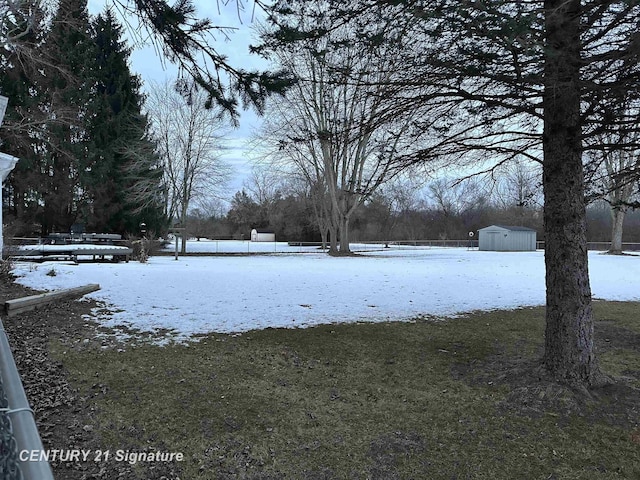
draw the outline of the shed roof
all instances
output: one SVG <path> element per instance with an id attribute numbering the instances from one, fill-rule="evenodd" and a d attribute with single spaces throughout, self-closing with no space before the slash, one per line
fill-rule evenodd
<path id="1" fill-rule="evenodd" d="M 527 227 L 517 226 L 511 226 L 495 224 L 478 230 L 483 230 L 497 227 L 503 229 L 510 231 L 528 231 L 535 232 L 535 230 Z"/>

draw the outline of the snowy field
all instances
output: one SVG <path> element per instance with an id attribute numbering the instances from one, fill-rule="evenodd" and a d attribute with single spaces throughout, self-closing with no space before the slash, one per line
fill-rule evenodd
<path id="1" fill-rule="evenodd" d="M 390 249 L 368 252 L 357 257 L 335 258 L 320 253 L 205 257 L 152 257 L 148 263 L 83 263 L 76 265 L 69 262 L 17 263 L 15 270 L 21 284 L 41 290 L 52 290 L 97 283 L 103 288 L 89 296 L 102 302 L 114 312 L 110 316 L 96 317 L 107 326 L 125 325 L 147 331 L 170 328 L 178 339 L 197 333 L 218 332 L 232 333 L 272 327 L 303 327 L 322 323 L 403 320 L 419 315 L 449 316 L 468 311 L 540 305 L 545 301 L 543 252 L 498 253 L 454 248 L 432 248 L 428 249 Z M 640 256 L 610 256 L 589 252 L 592 291 L 595 298 L 615 300 L 640 300 Z M 53 269 L 56 276 L 46 275 Z"/>

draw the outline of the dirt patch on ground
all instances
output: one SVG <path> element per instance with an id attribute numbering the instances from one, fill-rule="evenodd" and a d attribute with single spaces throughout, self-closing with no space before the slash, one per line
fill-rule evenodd
<path id="1" fill-rule="evenodd" d="M 68 346 L 79 348 L 98 348 L 109 347 L 114 340 L 98 336 L 98 325 L 85 317 L 97 306 L 95 302 L 73 300 L 60 302 L 10 318 L 3 314 L 2 319 L 27 396 L 33 409 L 45 449 L 58 450 L 81 449 L 95 451 L 104 449 L 99 436 L 94 430 L 94 417 L 97 413 L 93 398 L 103 394 L 98 388 L 89 395 L 73 388 L 68 381 L 67 374 L 61 363 L 52 358 L 50 351 L 50 340 L 55 339 Z M 139 463 L 134 466 L 126 462 L 67 462 L 51 461 L 54 477 L 67 480 L 106 479 L 178 479 L 180 474 L 172 463 Z M 0 283 L 0 302 L 38 293 L 33 290 L 3 279 Z"/>

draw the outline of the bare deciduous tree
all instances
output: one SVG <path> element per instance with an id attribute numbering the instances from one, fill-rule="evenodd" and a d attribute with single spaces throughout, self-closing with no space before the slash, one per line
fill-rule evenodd
<path id="1" fill-rule="evenodd" d="M 151 133 L 158 146 L 158 153 L 163 162 L 165 178 L 165 200 L 167 217 L 185 225 L 191 201 L 216 195 L 226 185 L 230 172 L 228 165 L 219 157 L 226 127 L 219 110 L 207 108 L 207 94 L 189 84 L 164 82 L 166 83 L 153 85 L 147 103 L 151 125 Z M 186 246 L 184 240 L 181 247 L 184 253 Z"/>
<path id="2" fill-rule="evenodd" d="M 591 166 L 589 179 L 591 195 L 598 199 L 603 199 L 610 205 L 612 222 L 611 237 L 611 245 L 608 253 L 622 255 L 623 226 L 626 213 L 634 206 L 633 199 L 638 192 L 638 182 L 634 173 L 640 165 L 640 149 L 607 149 L 590 153 Z M 617 141 L 613 135 L 606 135 L 602 140 L 602 145 L 613 144 Z M 636 144 L 640 140 L 640 136 L 636 133 Z"/>
<path id="3" fill-rule="evenodd" d="M 272 206 L 282 194 L 283 186 L 283 177 L 278 174 L 278 172 L 266 165 L 257 163 L 253 166 L 249 176 L 243 183 L 243 189 L 247 191 L 252 198 L 262 207 L 266 209 L 268 217 Z"/>
<path id="4" fill-rule="evenodd" d="M 638 165 L 640 155 L 636 152 L 630 152 L 622 150 L 618 150 L 605 154 L 604 163 L 607 173 L 606 179 L 608 192 L 607 199 L 611 207 L 612 224 L 610 253 L 615 254 L 622 254 L 622 244 L 624 219 L 629 208 L 629 204 L 633 196 L 636 192 L 637 186 L 633 179 L 626 179 L 625 172 Z"/>
<path id="5" fill-rule="evenodd" d="M 478 177 L 473 177 L 460 181 L 446 177 L 440 178 L 429 184 L 428 189 L 429 197 L 443 217 L 443 226 L 444 230 L 441 234 L 441 239 L 451 238 L 451 233 L 448 231 L 450 227 L 451 221 L 454 217 L 465 219 L 465 225 L 468 230 L 473 222 L 473 212 L 481 210 L 487 203 L 488 195 Z"/>
<path id="6" fill-rule="evenodd" d="M 492 203 L 507 214 L 506 220 L 511 224 L 532 227 L 531 223 L 538 215 L 538 210 L 542 205 L 542 177 L 540 164 L 523 160 L 505 165 L 495 172 L 491 198 Z"/>
<path id="7" fill-rule="evenodd" d="M 350 254 L 350 223 L 354 213 L 382 184 L 391 179 L 401 171 L 397 160 L 415 139 L 405 134 L 419 114 L 402 108 L 396 101 L 391 99 L 387 87 L 398 68 L 399 58 L 386 55 L 384 51 L 362 49 L 357 43 L 336 41 L 342 36 L 346 39 L 350 33 L 334 30 L 331 39 L 312 39 L 289 48 L 282 48 L 272 52 L 272 56 L 279 65 L 293 74 L 298 81 L 272 110 L 277 126 L 271 130 L 279 135 L 276 151 L 270 153 L 296 166 L 308 180 L 310 186 L 318 194 L 320 218 L 328 220 L 332 244 L 330 252 Z M 302 9 L 297 20 L 302 23 L 308 21 Z M 318 1 L 317 8 L 321 10 L 325 5 Z M 339 240 L 339 251 L 336 251 L 336 236 Z"/>

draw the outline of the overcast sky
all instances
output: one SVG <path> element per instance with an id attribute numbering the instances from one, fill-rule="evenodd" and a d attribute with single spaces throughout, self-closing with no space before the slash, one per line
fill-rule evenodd
<path id="1" fill-rule="evenodd" d="M 199 17 L 208 17 L 217 25 L 234 28 L 227 39 L 221 34 L 217 40 L 216 48 L 220 53 L 226 55 L 233 66 L 251 70 L 257 70 L 269 68 L 267 62 L 259 57 L 249 54 L 248 47 L 251 43 L 256 43 L 251 27 L 254 20 L 253 3 L 249 1 L 245 11 L 238 12 L 236 1 L 231 2 L 208 0 L 195 0 Z M 242 186 L 251 168 L 247 160 L 247 141 L 254 130 L 260 126 L 260 120 L 254 112 L 250 110 L 241 112 L 240 126 L 229 133 L 227 145 L 229 149 L 223 157 L 234 168 L 234 177 L 230 185 L 226 196 L 230 199 Z M 137 47 L 131 55 L 131 68 L 133 72 L 139 74 L 144 82 L 162 82 L 176 77 L 178 68 L 167 62 L 163 62 L 150 43 L 146 46 Z M 103 11 L 106 5 L 112 4 L 111 0 L 88 0 L 89 13 L 95 15 Z M 255 19 L 263 18 L 265 14 L 259 9 L 255 9 Z"/>

